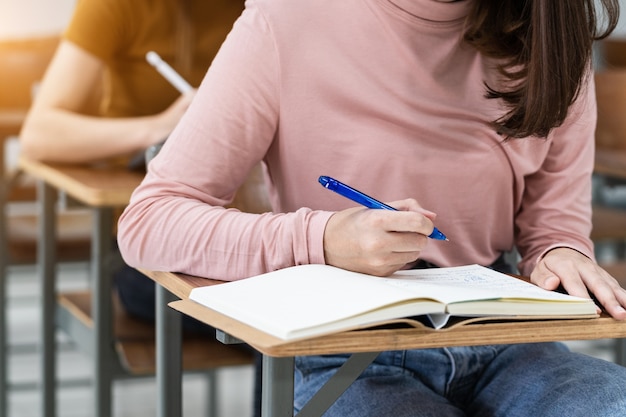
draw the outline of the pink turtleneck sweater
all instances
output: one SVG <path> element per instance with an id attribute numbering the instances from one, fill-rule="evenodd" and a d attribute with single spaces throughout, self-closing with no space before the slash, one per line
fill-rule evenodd
<path id="1" fill-rule="evenodd" d="M 486 82 L 498 86 L 492 63 L 460 40 L 470 0 L 450 3 L 427 0 L 248 0 L 244 11 L 213 62 L 194 101 L 156 159 L 120 221 L 118 237 L 123 256 L 130 265 L 229 280 L 234 280 L 297 264 L 324 263 L 322 235 L 331 212 L 356 205 L 317 184 L 318 175 L 330 175 L 386 202 L 411 197 L 438 214 L 435 225 L 450 238 L 450 242 L 431 241 L 421 257 L 441 266 L 475 263 L 488 265 L 515 245 L 523 255 L 520 272 L 529 274 L 541 254 L 553 246 L 570 246 L 593 258 L 590 236 L 590 206 L 596 110 L 593 85 L 586 86 L 564 125 L 554 130 L 548 139 L 527 138 L 504 143 L 488 124 L 503 114 L 502 103 L 484 98 Z M 256 215 L 223 209 L 254 164 L 264 160 L 274 213 Z"/>

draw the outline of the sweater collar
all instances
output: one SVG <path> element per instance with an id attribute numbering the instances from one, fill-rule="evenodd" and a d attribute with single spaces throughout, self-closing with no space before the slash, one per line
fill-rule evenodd
<path id="1" fill-rule="evenodd" d="M 409 14 L 422 19 L 437 22 L 451 22 L 465 17 L 469 12 L 472 0 L 463 0 L 455 2 L 449 2 L 434 0 L 386 0 L 390 3 Z"/>

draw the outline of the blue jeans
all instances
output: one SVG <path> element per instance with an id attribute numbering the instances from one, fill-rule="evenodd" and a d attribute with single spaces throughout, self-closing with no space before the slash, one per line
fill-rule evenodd
<path id="1" fill-rule="evenodd" d="M 562 343 L 540 343 L 534 344 L 501 345 L 383 352 L 377 358 L 324 415 L 342 417 L 392 416 L 397 417 L 620 417 L 626 416 L 626 368 L 606 361 L 571 352 Z M 346 359 L 347 355 L 296 357 L 295 392 L 296 413 Z"/>

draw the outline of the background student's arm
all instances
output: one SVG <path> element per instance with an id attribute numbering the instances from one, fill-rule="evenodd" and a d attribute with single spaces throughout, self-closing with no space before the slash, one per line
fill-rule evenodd
<path id="1" fill-rule="evenodd" d="M 99 101 L 104 69 L 103 61 L 68 41 L 62 41 L 48 69 L 39 89 L 20 136 L 23 153 L 32 158 L 56 162 L 86 162 L 135 152 L 163 140 L 172 130 L 188 106 L 192 95 L 182 96 L 165 111 L 153 116 L 125 118 L 103 118 L 97 116 L 97 105 Z"/>

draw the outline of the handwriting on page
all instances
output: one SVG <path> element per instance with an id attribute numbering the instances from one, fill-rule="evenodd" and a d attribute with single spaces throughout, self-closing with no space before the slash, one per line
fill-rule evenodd
<path id="1" fill-rule="evenodd" d="M 500 294 L 507 294 L 511 297 L 535 296 L 539 295 L 544 296 L 548 293 L 552 294 L 549 298 L 560 299 L 564 295 L 546 291 L 534 285 L 513 277 L 485 268 L 473 265 L 454 268 L 400 271 L 390 277 L 385 279 L 388 284 L 412 290 L 419 282 L 420 286 L 427 285 L 435 287 L 452 286 L 459 289 L 484 292 L 492 292 Z"/>

